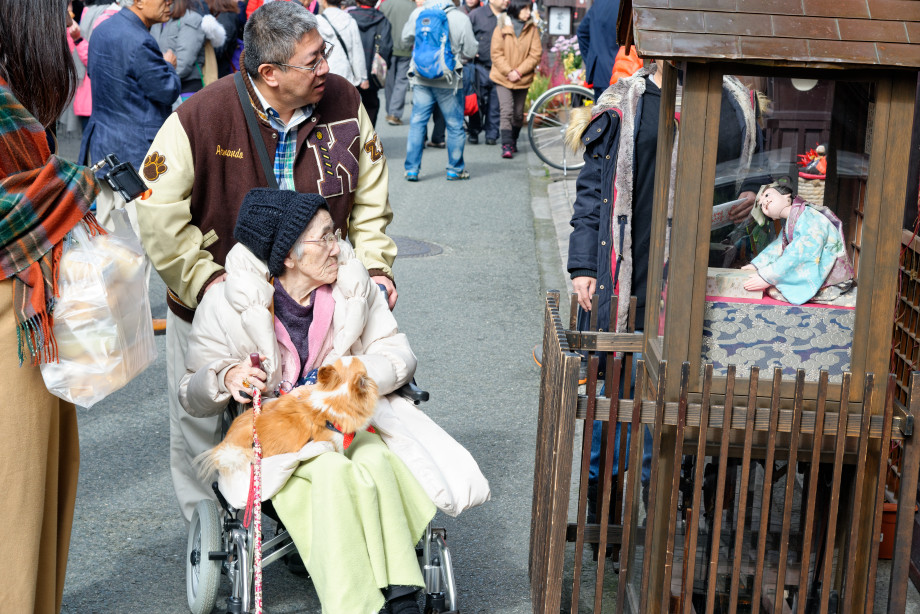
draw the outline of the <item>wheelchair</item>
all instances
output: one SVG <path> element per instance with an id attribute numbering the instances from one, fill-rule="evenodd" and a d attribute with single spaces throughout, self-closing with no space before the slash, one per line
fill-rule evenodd
<path id="1" fill-rule="evenodd" d="M 236 509 L 227 503 L 215 480 L 211 485 L 217 499 L 207 499 L 198 503 L 191 519 L 186 552 L 186 580 L 188 604 L 192 614 L 209 614 L 214 610 L 222 576 L 226 576 L 231 586 L 231 593 L 225 606 L 217 611 L 228 614 L 244 614 L 254 610 L 254 586 L 253 551 L 255 539 L 253 522 L 247 529 L 243 522 L 244 510 Z M 445 528 L 433 528 L 430 522 L 416 549 L 425 584 L 425 614 L 459 614 L 455 577 Z M 270 538 L 262 538 L 262 568 L 266 567 L 288 555 L 296 555 L 296 545 L 276 516 L 269 500 L 262 505 L 263 514 L 276 522 L 276 534 Z M 419 389 L 413 381 L 396 391 L 417 405 L 429 398 L 428 392 Z M 226 433 L 231 421 L 245 409 L 233 401 L 223 415 L 222 433 Z"/>

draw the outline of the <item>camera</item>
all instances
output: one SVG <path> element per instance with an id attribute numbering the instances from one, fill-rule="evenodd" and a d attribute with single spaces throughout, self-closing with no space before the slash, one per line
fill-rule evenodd
<path id="1" fill-rule="evenodd" d="M 90 169 L 94 174 L 107 166 L 112 168 L 103 177 L 113 190 L 122 196 L 126 203 L 138 198 L 145 200 L 152 194 L 152 190 L 148 188 L 134 167 L 129 162 L 120 162 L 114 154 L 109 154 L 101 161 L 93 165 Z"/>

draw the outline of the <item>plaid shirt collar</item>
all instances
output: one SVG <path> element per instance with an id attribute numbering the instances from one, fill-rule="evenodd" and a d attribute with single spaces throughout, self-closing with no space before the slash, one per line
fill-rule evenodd
<path id="1" fill-rule="evenodd" d="M 253 89 L 261 105 L 266 111 L 267 120 L 271 126 L 278 134 L 278 141 L 275 154 L 274 165 L 274 171 L 279 189 L 294 190 L 294 163 L 296 151 L 297 128 L 312 116 L 313 110 L 313 105 L 307 105 L 296 110 L 287 124 L 283 123 L 277 110 L 270 106 L 254 82 Z"/>

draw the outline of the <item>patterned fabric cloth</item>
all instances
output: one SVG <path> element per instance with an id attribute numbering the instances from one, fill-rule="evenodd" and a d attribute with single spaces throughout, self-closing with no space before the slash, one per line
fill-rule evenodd
<path id="1" fill-rule="evenodd" d="M 855 310 L 835 307 L 807 307 L 767 305 L 743 302 L 707 301 L 705 307 L 702 347 L 702 362 L 713 362 L 715 375 L 725 375 L 729 364 L 736 364 L 738 377 L 745 376 L 751 367 L 757 366 L 770 377 L 774 367 L 781 367 L 785 376 L 794 376 L 797 369 L 805 369 L 807 381 L 816 381 L 820 370 L 828 370 L 832 382 L 840 381 L 842 373 L 849 370 Z"/>
<path id="2" fill-rule="evenodd" d="M 28 351 L 32 365 L 57 360 L 56 346 L 52 333 L 52 312 L 57 291 L 56 268 L 60 260 L 64 236 L 79 222 L 84 219 L 92 232 L 102 231 L 88 211 L 98 191 L 97 182 L 87 168 L 65 161 L 50 153 L 45 130 L 15 97 L 5 81 L 0 78 L 0 216 L 0 273 L 3 279 L 14 278 L 14 308 L 16 315 L 20 366 Z"/>
<path id="3" fill-rule="evenodd" d="M 849 260 L 840 220 L 826 207 L 807 203 L 799 197 L 795 197 L 781 235 L 750 262 L 765 281 L 776 287 L 789 302 L 800 305 L 809 301 L 822 289 L 848 282 L 856 276 Z"/>

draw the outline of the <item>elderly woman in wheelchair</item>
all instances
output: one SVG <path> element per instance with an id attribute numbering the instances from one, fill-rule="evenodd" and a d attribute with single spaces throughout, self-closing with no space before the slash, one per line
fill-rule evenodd
<path id="1" fill-rule="evenodd" d="M 358 432 L 343 454 L 314 441 L 293 457 L 272 465 L 277 456 L 263 461 L 263 499 L 270 496 L 272 506 L 291 537 L 310 574 L 324 613 L 372 613 L 385 608 L 394 614 L 419 612 L 415 592 L 425 584 L 415 548 L 435 513 L 435 503 L 450 514 L 488 499 L 488 486 L 471 457 L 443 431 L 478 494 L 453 511 L 441 503 L 452 478 L 438 473 L 439 460 L 399 434 L 400 428 L 391 393 L 411 380 L 417 362 L 404 334 L 400 333 L 382 292 L 373 283 L 348 243 L 340 239 L 322 196 L 259 188 L 250 191 L 243 200 L 234 236 L 238 242 L 226 257 L 227 280 L 206 294 L 196 314 L 189 343 L 186 374 L 180 385 L 180 401 L 192 416 L 218 415 L 232 398 L 245 405 L 255 387 L 267 398 L 308 382 L 312 371 L 345 355 L 360 359 L 382 395 L 372 422 L 377 432 Z M 244 506 L 249 477 L 248 469 L 234 481 L 221 474 L 218 497 L 228 513 Z M 221 558 L 202 531 L 197 562 L 192 552 L 192 563 Z M 196 585 L 189 584 L 190 607 L 200 594 L 217 591 Z M 204 594 L 204 611 L 210 611 L 214 598 Z M 259 353 L 261 365 L 253 365 L 249 355 Z M 199 525 L 213 523 L 213 518 L 198 518 Z"/>

